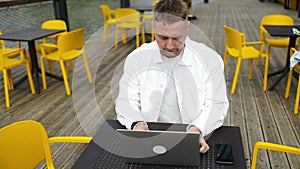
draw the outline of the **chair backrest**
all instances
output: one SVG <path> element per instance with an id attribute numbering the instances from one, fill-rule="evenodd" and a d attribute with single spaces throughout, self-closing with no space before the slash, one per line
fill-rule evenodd
<path id="1" fill-rule="evenodd" d="M 26 169 L 33 168 L 43 160 L 46 158 L 52 163 L 52 159 L 49 145 L 48 138 L 45 128 L 39 123 L 31 120 L 27 120 L 25 121 L 17 122 L 9 125 L 0 129 L 0 168 L 10 169 L 14 169 L 19 168 Z"/>
<path id="2" fill-rule="evenodd" d="M 67 31 L 67 26 L 65 22 L 66 21 L 60 20 L 48 20 L 44 22 L 43 22 L 41 26 L 41 28 L 46 29 L 54 29 L 63 30 Z"/>
<path id="3" fill-rule="evenodd" d="M 116 20 L 117 18 L 117 22 L 140 22 L 140 16 L 138 11 L 132 8 L 117 8 L 118 9 L 115 9 L 114 13 L 115 15 Z"/>
<path id="4" fill-rule="evenodd" d="M 242 47 L 243 47 L 243 43 L 245 43 L 245 34 L 240 32 L 237 30 L 232 28 L 225 25 L 224 24 L 224 28 L 226 37 L 226 50 L 230 55 L 234 56 L 238 56 L 240 52 Z"/>
<path id="5" fill-rule="evenodd" d="M 105 4 L 101 4 L 100 7 L 101 8 L 104 22 L 105 25 L 107 22 L 107 20 L 111 19 L 111 14 L 110 7 L 109 6 Z"/>
<path id="6" fill-rule="evenodd" d="M 264 41 L 265 43 L 265 37 L 267 33 L 266 29 L 262 26 L 265 25 L 294 25 L 294 21 L 292 17 L 286 15 L 278 14 L 270 14 L 272 15 L 267 15 L 262 18 L 260 24 L 260 35 L 261 41 Z"/>
<path id="7" fill-rule="evenodd" d="M 85 43 L 84 38 L 84 33 L 82 28 L 79 29 L 77 29 L 64 34 L 58 37 L 57 46 L 58 44 L 58 51 L 60 52 L 64 52 L 72 50 L 84 48 L 83 47 Z"/>

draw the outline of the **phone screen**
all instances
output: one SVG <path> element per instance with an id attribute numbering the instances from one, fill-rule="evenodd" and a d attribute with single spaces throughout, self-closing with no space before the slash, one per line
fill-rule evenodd
<path id="1" fill-rule="evenodd" d="M 231 146 L 230 144 L 216 144 L 215 147 L 215 153 L 216 163 L 225 164 L 232 164 L 234 163 L 233 158 L 233 156 Z"/>

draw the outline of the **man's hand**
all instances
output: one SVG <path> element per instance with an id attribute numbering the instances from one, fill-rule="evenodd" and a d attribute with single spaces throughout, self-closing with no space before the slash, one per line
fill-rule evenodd
<path id="1" fill-rule="evenodd" d="M 146 125 L 142 122 L 138 122 L 134 127 L 132 130 L 149 130 L 148 126 Z"/>
<path id="2" fill-rule="evenodd" d="M 199 148 L 200 153 L 205 153 L 209 150 L 209 146 L 206 142 L 204 138 L 203 139 L 202 134 L 200 130 L 195 126 L 191 126 L 188 131 L 191 132 L 195 132 L 200 134 L 201 136 L 199 141 L 201 145 L 200 150 Z"/>

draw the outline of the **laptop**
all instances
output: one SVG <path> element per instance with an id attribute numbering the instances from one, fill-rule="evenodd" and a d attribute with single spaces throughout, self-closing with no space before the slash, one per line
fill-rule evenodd
<path id="1" fill-rule="evenodd" d="M 185 166 L 200 166 L 199 145 L 199 133 L 191 133 L 175 131 L 158 131 L 154 130 L 146 131 L 137 131 L 122 129 L 117 129 L 118 135 L 120 154 L 126 162 L 131 163 L 147 164 L 160 165 Z"/>

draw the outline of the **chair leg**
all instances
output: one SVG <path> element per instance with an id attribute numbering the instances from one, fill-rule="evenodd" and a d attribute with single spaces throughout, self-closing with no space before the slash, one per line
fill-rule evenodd
<path id="1" fill-rule="evenodd" d="M 224 65 L 224 70 L 226 70 L 226 66 L 228 54 L 226 50 L 224 53 L 223 59 Z"/>
<path id="2" fill-rule="evenodd" d="M 44 59 L 42 56 L 40 59 L 41 69 L 42 81 L 43 85 L 43 89 L 46 90 L 47 88 L 46 76 L 45 69 Z"/>
<path id="3" fill-rule="evenodd" d="M 103 41 L 102 39 L 103 43 L 106 43 L 106 37 L 107 25 L 105 23 L 104 28 L 103 32 L 104 30 L 103 35 Z"/>
<path id="4" fill-rule="evenodd" d="M 64 61 L 61 60 L 60 63 L 63 77 L 65 86 L 65 88 L 67 95 L 71 95 L 71 94 L 68 81 L 68 76 L 66 71 L 66 67 Z"/>
<path id="5" fill-rule="evenodd" d="M 269 58 L 268 54 L 265 59 L 265 63 L 264 74 L 264 80 L 263 87 L 263 91 L 266 91 L 267 90 L 267 86 L 268 72 Z"/>
<path id="6" fill-rule="evenodd" d="M 295 102 L 294 110 L 294 114 L 297 115 L 298 113 L 299 102 L 300 92 L 300 75 L 298 79 L 297 92 Z"/>
<path id="7" fill-rule="evenodd" d="M 25 50 L 24 53 L 29 63 L 30 67 L 31 71 L 32 69 L 32 63 L 30 55 L 30 53 L 29 49 L 27 50 Z"/>
<path id="8" fill-rule="evenodd" d="M 71 60 L 69 61 L 70 67 L 72 72 L 74 72 L 74 67 L 73 60 Z"/>
<path id="9" fill-rule="evenodd" d="M 151 41 L 154 41 L 154 27 L 152 23 L 151 30 Z"/>
<path id="10" fill-rule="evenodd" d="M 259 66 L 260 60 L 260 58 L 257 58 L 256 61 L 256 66 Z"/>
<path id="11" fill-rule="evenodd" d="M 8 90 L 9 86 L 8 88 L 9 84 L 8 85 L 9 81 L 9 78 L 7 72 L 7 70 L 5 69 L 3 69 L 3 75 L 4 89 L 5 94 L 6 106 L 8 108 L 10 107 L 9 92 L 9 88 Z"/>
<path id="12" fill-rule="evenodd" d="M 142 24 L 142 43 L 145 43 L 146 40 L 145 35 L 145 26 L 146 25 Z"/>
<path id="13" fill-rule="evenodd" d="M 139 27 L 136 27 L 136 48 L 140 47 L 139 46 L 139 40 L 140 42 L 139 37 Z"/>
<path id="14" fill-rule="evenodd" d="M 51 73 L 54 74 L 55 74 L 55 69 L 53 63 L 53 61 L 49 60 L 48 59 L 48 63 Z M 53 78 L 52 77 L 52 81 L 55 81 L 57 79 Z"/>
<path id="15" fill-rule="evenodd" d="M 123 28 L 122 29 L 122 40 L 123 44 L 126 44 L 127 42 L 127 29 Z"/>
<path id="16" fill-rule="evenodd" d="M 270 54 L 271 46 L 269 44 L 268 47 L 267 55 L 270 56 Z"/>
<path id="17" fill-rule="evenodd" d="M 85 67 L 88 78 L 89 83 L 92 83 L 92 79 L 89 67 L 86 57 L 83 51 L 82 54 L 82 55 Z"/>
<path id="18" fill-rule="evenodd" d="M 14 88 L 14 84 L 13 83 L 11 70 L 9 70 L 11 69 L 7 70 L 8 80 L 8 88 L 9 90 L 13 90 Z"/>
<path id="19" fill-rule="evenodd" d="M 107 33 L 107 38 L 110 39 L 111 31 L 112 25 L 110 24 L 108 25 L 106 26 L 108 26 Z"/>
<path id="20" fill-rule="evenodd" d="M 248 79 L 251 80 L 252 80 L 252 76 L 253 66 L 253 59 L 249 59 L 250 62 L 249 69 Z"/>
<path id="21" fill-rule="evenodd" d="M 287 84 L 286 83 L 286 88 L 284 97 L 287 98 L 289 97 L 290 86 L 291 84 L 293 74 L 293 70 L 290 70 L 288 77 Z"/>
<path id="22" fill-rule="evenodd" d="M 118 46 L 118 29 L 119 29 L 117 25 L 116 27 L 115 40 L 115 48 L 119 47 Z"/>
<path id="23" fill-rule="evenodd" d="M 27 73 L 28 79 L 31 90 L 31 93 L 34 94 L 36 93 L 34 84 L 30 68 L 30 65 L 28 61 L 25 62 Z"/>
<path id="24" fill-rule="evenodd" d="M 231 94 L 234 94 L 235 92 L 236 87 L 238 79 L 240 68 L 242 60 L 240 57 L 237 62 L 236 70 L 234 76 L 234 78 L 232 84 Z"/>
<path id="25" fill-rule="evenodd" d="M 49 67 L 52 74 L 55 74 L 55 69 L 53 63 L 53 61 L 49 60 L 48 61 Z"/>

